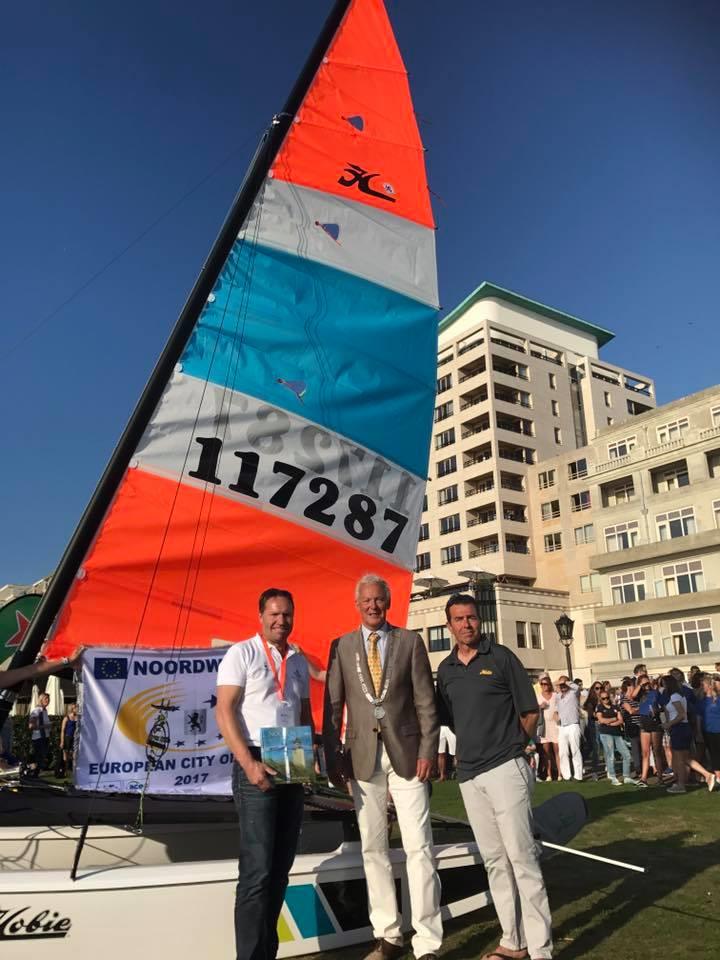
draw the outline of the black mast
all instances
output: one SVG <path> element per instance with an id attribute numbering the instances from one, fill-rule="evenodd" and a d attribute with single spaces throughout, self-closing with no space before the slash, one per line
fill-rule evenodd
<path id="1" fill-rule="evenodd" d="M 247 216 L 336 33 L 353 0 L 336 0 L 303 68 L 296 81 L 281 112 L 275 117 L 262 139 L 225 221 L 156 365 L 51 580 L 49 587 L 35 613 L 22 644 L 11 659 L 10 670 L 33 662 L 67 595 L 78 570 L 97 533 L 136 448 L 157 405 Z M 11 709 L 18 687 L 0 691 L 0 728 Z"/>

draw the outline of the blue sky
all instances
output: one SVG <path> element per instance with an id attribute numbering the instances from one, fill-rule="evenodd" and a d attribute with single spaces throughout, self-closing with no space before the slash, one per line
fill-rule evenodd
<path id="1" fill-rule="evenodd" d="M 57 562 L 190 288 L 236 190 L 261 131 L 282 103 L 327 11 L 331 0 L 280 0 L 267 4 L 225 0 L 107 3 L 39 1 L 5 8 L 0 46 L 0 107 L 3 124 L 0 170 L 2 333 L 0 356 L 2 431 L 0 582 L 28 582 L 47 574 Z M 438 224 L 438 262 L 442 305 L 450 310 L 484 278 L 616 331 L 605 358 L 656 378 L 660 403 L 718 382 L 719 337 L 715 294 L 720 250 L 720 109 L 720 7 L 714 2 L 522 0 L 507 4 L 462 0 L 389 0 L 388 5 L 408 69 L 424 141 Z"/>

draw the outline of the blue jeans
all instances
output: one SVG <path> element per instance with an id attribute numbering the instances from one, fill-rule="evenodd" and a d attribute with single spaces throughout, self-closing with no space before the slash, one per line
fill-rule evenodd
<path id="1" fill-rule="evenodd" d="M 589 716 L 585 732 L 586 750 L 586 759 L 589 759 L 592 773 L 597 774 L 599 770 L 599 758 L 598 739 L 599 735 L 597 731 L 596 721 Z"/>
<path id="2" fill-rule="evenodd" d="M 239 822 L 239 876 L 236 890 L 235 919 L 236 949 L 237 960 L 275 960 L 278 948 L 277 924 L 288 883 L 288 875 L 294 861 L 303 815 L 304 792 L 300 784 L 272 786 L 266 793 L 250 783 L 241 767 L 233 763 L 233 794 Z"/>
<path id="3" fill-rule="evenodd" d="M 616 779 L 615 764 L 615 751 L 619 752 L 622 759 L 623 775 L 625 779 L 629 778 L 630 772 L 631 755 L 628 745 L 622 736 L 602 733 L 599 734 L 603 749 L 608 777 L 611 779 Z"/>

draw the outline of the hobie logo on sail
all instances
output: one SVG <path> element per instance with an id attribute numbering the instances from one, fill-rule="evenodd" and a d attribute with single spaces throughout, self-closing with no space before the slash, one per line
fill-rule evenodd
<path id="1" fill-rule="evenodd" d="M 28 906 L 13 911 L 0 909 L 0 940 L 6 940 L 64 938 L 72 926 L 71 920 L 65 917 L 61 917 L 59 913 L 45 910 L 36 913 Z"/>
<path id="2" fill-rule="evenodd" d="M 383 184 L 385 192 L 376 191 L 370 185 L 370 181 L 376 177 L 381 176 L 378 172 L 370 173 L 363 168 L 356 164 L 350 163 L 343 170 L 348 176 L 339 177 L 338 183 L 343 186 L 348 188 L 357 185 L 359 191 L 367 195 L 382 199 L 392 203 L 396 202 L 396 199 L 388 194 L 394 192 L 393 187 L 389 184 Z"/>

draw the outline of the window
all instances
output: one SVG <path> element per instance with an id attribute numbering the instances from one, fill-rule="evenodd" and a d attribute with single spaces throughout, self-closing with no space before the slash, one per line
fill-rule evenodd
<path id="1" fill-rule="evenodd" d="M 594 528 L 592 524 L 587 524 L 574 529 L 575 544 L 577 545 L 593 543 L 595 538 L 594 533 Z"/>
<path id="2" fill-rule="evenodd" d="M 610 459 L 614 459 L 627 456 L 636 445 L 636 438 L 635 436 L 620 440 L 608 445 L 608 455 Z"/>
<path id="3" fill-rule="evenodd" d="M 532 622 L 530 624 L 530 644 L 532 649 L 540 650 L 542 647 L 541 624 Z"/>
<path id="4" fill-rule="evenodd" d="M 456 471 L 457 467 L 457 463 L 456 456 L 454 455 L 446 459 L 438 461 L 436 468 L 437 477 L 442 477 Z"/>
<path id="5" fill-rule="evenodd" d="M 440 652 L 451 648 L 450 639 L 446 625 L 428 627 L 428 644 L 429 652 Z"/>
<path id="6" fill-rule="evenodd" d="M 619 604 L 637 602 L 645 599 L 645 572 L 637 572 L 623 574 L 610 577 L 610 584 L 612 592 L 613 604 Z"/>
<path id="7" fill-rule="evenodd" d="M 605 406 L 608 407 L 612 407 L 612 399 L 611 395 L 608 391 L 604 391 L 604 398 Z"/>
<path id="8" fill-rule="evenodd" d="M 658 595 L 671 596 L 700 592 L 704 590 L 704 581 L 702 561 L 690 561 L 662 567 L 662 582 L 657 585 L 662 587 Z"/>
<path id="9" fill-rule="evenodd" d="M 441 449 L 455 442 L 455 428 L 451 428 L 443 431 L 435 436 L 435 449 Z"/>
<path id="10" fill-rule="evenodd" d="M 525 621 L 516 621 L 516 639 L 517 647 L 521 649 L 527 648 L 526 625 Z"/>
<path id="11" fill-rule="evenodd" d="M 683 418 L 657 427 L 657 435 L 658 443 L 666 443 L 681 438 L 686 431 L 688 427 L 689 422 L 687 418 Z"/>
<path id="12" fill-rule="evenodd" d="M 545 489 L 555 485 L 555 469 L 550 469 L 550 470 L 539 472 L 538 479 L 539 489 Z"/>
<path id="13" fill-rule="evenodd" d="M 549 387 L 553 390 L 557 388 L 557 384 L 556 375 L 553 373 L 548 373 Z"/>
<path id="14" fill-rule="evenodd" d="M 607 640 L 605 623 L 584 624 L 585 645 L 587 649 L 607 648 Z"/>
<path id="15" fill-rule="evenodd" d="M 462 549 L 460 544 L 459 544 L 441 548 L 441 562 L 443 565 L 457 562 L 462 559 Z"/>
<path id="16" fill-rule="evenodd" d="M 556 444 L 562 444 L 562 436 L 560 427 L 554 427 L 554 438 Z"/>
<path id="17" fill-rule="evenodd" d="M 434 420 L 436 423 L 450 417 L 453 413 L 453 401 L 451 400 L 436 406 L 435 411 Z"/>
<path id="18" fill-rule="evenodd" d="M 429 569 L 431 565 L 430 552 L 418 554 L 417 553 L 415 563 L 415 572 L 420 572 Z"/>
<path id="19" fill-rule="evenodd" d="M 720 528 L 720 500 L 717 500 L 712 503 L 715 523 L 716 528 Z"/>
<path id="20" fill-rule="evenodd" d="M 460 528 L 460 514 L 454 514 L 440 519 L 440 534 L 442 535 L 458 531 Z"/>
<path id="21" fill-rule="evenodd" d="M 458 500 L 458 484 L 454 484 L 438 490 L 438 505 L 441 506 L 448 503 L 454 502 Z"/>
<path id="22" fill-rule="evenodd" d="M 559 402 L 553 399 L 551 402 L 551 409 L 553 416 L 560 416 L 559 406 Z"/>
<path id="23" fill-rule="evenodd" d="M 580 588 L 582 593 L 586 593 L 599 591 L 601 587 L 600 576 L 598 573 L 592 573 L 588 575 L 584 575 L 580 577 Z"/>
<path id="24" fill-rule="evenodd" d="M 669 468 L 655 472 L 657 491 L 659 493 L 672 491 L 689 485 L 689 475 L 686 462 L 682 461 Z"/>
<path id="25" fill-rule="evenodd" d="M 581 491 L 572 495 L 571 496 L 571 509 L 573 513 L 590 509 L 591 505 L 590 491 Z"/>
<path id="26" fill-rule="evenodd" d="M 620 659 L 637 661 L 644 659 L 648 650 L 652 650 L 653 643 L 652 625 L 616 629 L 616 636 Z"/>
<path id="27" fill-rule="evenodd" d="M 694 508 L 690 507 L 660 515 L 656 517 L 656 521 L 659 539 L 662 541 L 689 535 L 696 532 L 696 527 L 694 515 Z"/>
<path id="28" fill-rule="evenodd" d="M 608 416 L 606 419 L 606 425 L 609 426 L 613 426 L 614 424 L 614 418 Z"/>
<path id="29" fill-rule="evenodd" d="M 429 523 L 425 522 L 420 525 L 419 532 L 418 541 L 421 542 L 429 539 Z"/>
<path id="30" fill-rule="evenodd" d="M 427 511 L 428 507 L 428 498 L 427 494 L 424 494 L 423 501 L 422 510 L 423 512 Z"/>
<path id="31" fill-rule="evenodd" d="M 559 532 L 544 535 L 544 548 L 545 552 L 554 552 L 562 549 L 561 533 Z"/>
<path id="32" fill-rule="evenodd" d="M 588 471 L 586 458 L 582 458 L 568 464 L 568 478 L 571 480 L 582 478 L 586 476 Z"/>
<path id="33" fill-rule="evenodd" d="M 670 623 L 670 627 L 675 655 L 686 655 L 701 654 L 709 652 L 713 644 L 713 638 L 710 618 Z"/>
<path id="34" fill-rule="evenodd" d="M 639 538 L 638 521 L 630 521 L 605 528 L 604 530 L 606 550 L 610 552 L 627 549 L 636 546 Z"/>
<path id="35" fill-rule="evenodd" d="M 447 374 L 437 379 L 436 389 L 436 393 L 439 394 L 451 388 L 452 386 L 452 374 Z"/>
<path id="36" fill-rule="evenodd" d="M 559 517 L 560 515 L 560 509 L 559 500 L 552 500 L 541 504 L 541 515 L 543 521 Z"/>
<path id="37" fill-rule="evenodd" d="M 711 416 L 712 426 L 716 427 L 720 426 L 720 406 L 716 406 L 711 409 Z"/>

